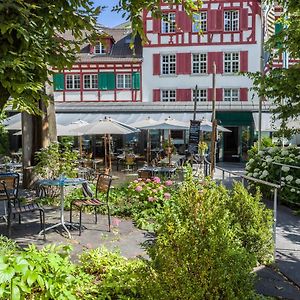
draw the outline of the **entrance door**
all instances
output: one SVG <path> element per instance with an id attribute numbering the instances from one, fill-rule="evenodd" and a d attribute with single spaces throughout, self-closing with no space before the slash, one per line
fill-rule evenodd
<path id="1" fill-rule="evenodd" d="M 225 127 L 232 131 L 224 133 L 224 161 L 233 162 L 238 162 L 240 161 L 239 148 L 239 127 Z"/>

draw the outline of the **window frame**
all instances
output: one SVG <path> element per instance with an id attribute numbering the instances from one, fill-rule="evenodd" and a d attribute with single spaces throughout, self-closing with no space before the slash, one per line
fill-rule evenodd
<path id="1" fill-rule="evenodd" d="M 236 102 L 240 101 L 240 92 L 239 88 L 225 88 L 223 89 L 224 97 L 224 102 Z M 237 95 L 235 96 L 233 96 L 233 91 L 237 91 Z M 229 90 L 230 94 L 231 95 L 226 95 L 226 90 L 228 92 Z"/>
<path id="2" fill-rule="evenodd" d="M 160 60 L 161 66 L 160 64 L 161 75 L 166 76 L 172 76 L 176 75 L 176 54 L 161 54 L 160 56 Z M 164 57 L 166 57 L 169 59 L 166 61 L 164 61 Z M 170 59 L 172 56 L 172 62 Z M 173 59 L 174 57 L 174 61 Z"/>
<path id="3" fill-rule="evenodd" d="M 130 73 L 116 73 L 115 79 L 116 81 L 116 89 L 121 90 L 128 90 L 132 89 L 132 74 Z M 120 86 L 119 83 L 120 83 L 119 78 L 121 76 L 123 77 L 121 81 L 122 84 Z M 130 78 L 130 81 L 128 82 L 126 82 L 126 78 Z"/>
<path id="4" fill-rule="evenodd" d="M 192 89 L 192 101 L 194 101 L 195 95 L 196 90 L 198 93 L 197 98 L 197 102 L 207 102 L 208 100 L 208 89 L 206 88 L 203 88 L 199 89 Z M 200 95 L 202 94 L 200 93 L 205 92 L 205 96 Z"/>
<path id="5" fill-rule="evenodd" d="M 161 102 L 176 102 L 176 89 L 164 89 L 162 90 L 161 91 Z M 171 93 L 173 94 L 171 97 Z M 164 94 L 165 92 L 165 96 Z M 167 100 L 164 100 L 165 99 Z"/>
<path id="6" fill-rule="evenodd" d="M 167 12 L 162 14 L 161 25 L 161 33 L 164 34 L 176 33 L 176 12 Z M 169 17 L 172 16 L 172 18 Z"/>
<path id="7" fill-rule="evenodd" d="M 83 74 L 83 89 L 88 90 L 94 90 L 98 89 L 98 72 L 96 75 L 96 73 L 94 74 Z M 86 77 L 90 76 L 88 77 L 90 77 L 88 83 L 89 81 L 89 87 L 86 87 Z M 93 80 L 93 78 L 96 78 L 96 80 Z"/>
<path id="8" fill-rule="evenodd" d="M 65 89 L 68 90 L 80 90 L 81 88 L 81 75 L 79 74 L 66 74 L 65 77 Z M 71 87 L 69 87 L 69 85 L 70 81 L 69 81 L 68 77 L 71 77 Z M 76 88 L 75 86 L 76 83 Z M 75 78 L 76 76 L 76 80 Z"/>
<path id="9" fill-rule="evenodd" d="M 224 66 L 223 64 L 224 70 L 224 74 L 235 74 L 239 72 L 240 72 L 241 63 L 240 58 L 241 60 L 240 53 L 241 52 L 224 52 L 223 56 Z M 227 58 L 228 55 L 230 55 L 230 59 Z M 233 57 L 237 54 L 237 58 Z M 229 71 L 226 70 L 230 69 L 229 70 Z"/>
<path id="10" fill-rule="evenodd" d="M 239 19 L 240 15 L 240 11 L 237 9 L 229 9 L 231 10 L 226 10 L 225 9 L 223 18 L 224 24 L 224 31 L 227 32 L 236 32 L 240 30 L 240 23 Z M 236 16 L 233 15 L 236 13 Z M 229 15 L 229 16 L 227 15 L 228 13 Z"/>
<path id="11" fill-rule="evenodd" d="M 97 43 L 94 47 L 94 54 L 101 55 L 106 54 L 106 50 L 102 42 Z M 97 48 L 98 46 L 99 48 L 99 52 L 96 52 Z"/>
<path id="12" fill-rule="evenodd" d="M 207 30 L 208 22 L 207 24 L 208 19 L 208 15 L 207 11 L 200 11 L 198 12 L 193 14 L 193 18 L 194 20 L 192 24 L 192 31 L 193 33 L 198 32 L 207 32 Z M 205 15 L 205 18 L 202 18 L 203 15 Z"/>
<path id="13" fill-rule="evenodd" d="M 192 63 L 191 70 L 191 74 L 194 75 L 207 75 L 208 73 L 208 56 L 206 52 L 201 52 L 197 53 L 192 53 L 192 57 L 191 62 Z M 205 55 L 205 61 L 201 60 L 201 56 L 204 55 Z M 198 67 L 198 70 L 200 71 L 196 72 L 194 71 L 194 67 Z M 202 71 L 203 68 L 201 67 L 205 66 L 205 72 Z M 197 55 L 198 56 L 198 60 L 194 60 L 194 59 Z"/>

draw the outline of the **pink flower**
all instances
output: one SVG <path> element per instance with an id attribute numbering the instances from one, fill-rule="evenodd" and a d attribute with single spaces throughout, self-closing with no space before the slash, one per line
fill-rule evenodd
<path id="1" fill-rule="evenodd" d="M 146 182 L 151 182 L 151 180 L 152 179 L 148 178 L 147 177 Z"/>
<path id="2" fill-rule="evenodd" d="M 163 186 L 159 186 L 158 190 L 159 188 L 159 190 L 163 190 L 164 187 Z"/>
<path id="3" fill-rule="evenodd" d="M 169 193 L 164 193 L 164 198 L 166 199 L 170 199 L 171 198 L 171 194 Z"/>
<path id="4" fill-rule="evenodd" d="M 142 191 L 142 186 L 137 186 L 135 189 L 135 191 L 140 192 Z"/>
<path id="5" fill-rule="evenodd" d="M 154 202 L 155 198 L 154 200 L 154 197 L 148 197 L 148 201 L 150 202 Z"/>
<path id="6" fill-rule="evenodd" d="M 143 180 L 142 178 L 139 178 L 137 179 L 139 182 Z"/>
<path id="7" fill-rule="evenodd" d="M 167 180 L 165 183 L 166 186 L 170 186 L 174 183 L 170 180 Z"/>
<path id="8" fill-rule="evenodd" d="M 112 226 L 118 227 L 121 222 L 121 220 L 117 218 L 113 218 L 112 222 Z"/>
<path id="9" fill-rule="evenodd" d="M 158 183 L 162 182 L 161 181 L 159 177 L 154 177 L 153 180 L 153 182 Z"/>
<path id="10" fill-rule="evenodd" d="M 157 190 L 155 189 L 151 190 L 154 192 L 152 193 L 157 193 Z"/>
<path id="11" fill-rule="evenodd" d="M 134 180 L 134 183 L 138 183 L 139 181 L 138 180 Z"/>

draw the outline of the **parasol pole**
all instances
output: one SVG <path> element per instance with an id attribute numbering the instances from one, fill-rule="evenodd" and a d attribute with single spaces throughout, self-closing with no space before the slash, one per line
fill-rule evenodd
<path id="1" fill-rule="evenodd" d="M 108 156 L 109 166 L 109 170 L 110 172 L 112 168 L 111 153 L 111 136 L 109 133 L 108 138 Z"/>
<path id="2" fill-rule="evenodd" d="M 169 146 L 168 155 L 168 165 L 171 166 L 171 131 L 169 128 L 168 133 L 168 148 Z"/>
<path id="3" fill-rule="evenodd" d="M 150 135 L 150 131 L 148 128 L 147 133 L 147 162 L 148 166 L 150 162 L 151 146 Z"/>
<path id="4" fill-rule="evenodd" d="M 105 167 L 105 171 L 107 168 L 107 138 L 105 133 L 104 138 L 104 157 Z"/>
<path id="5" fill-rule="evenodd" d="M 80 158 L 82 158 L 82 136 L 77 137 L 79 138 L 79 148 Z"/>

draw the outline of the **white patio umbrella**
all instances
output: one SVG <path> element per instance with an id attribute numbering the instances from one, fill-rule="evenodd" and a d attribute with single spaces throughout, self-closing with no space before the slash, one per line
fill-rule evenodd
<path id="1" fill-rule="evenodd" d="M 68 136 L 72 134 L 69 134 L 69 130 L 67 130 L 66 126 L 59 124 L 56 125 L 57 129 L 57 136 Z M 22 130 L 21 130 L 17 132 L 12 135 L 18 136 L 22 135 Z M 11 130 L 18 130 L 16 129 L 8 129 Z"/>
<path id="2" fill-rule="evenodd" d="M 212 130 L 212 122 L 209 121 L 205 119 L 204 119 L 202 120 L 201 121 L 200 130 L 208 132 L 211 132 Z M 222 126 L 218 125 L 217 126 L 217 130 L 223 132 L 230 132 L 232 131 Z"/>
<path id="3" fill-rule="evenodd" d="M 104 135 L 105 157 L 105 165 L 107 168 L 107 141 L 108 143 L 108 151 L 109 169 L 111 169 L 110 145 L 110 135 L 114 134 L 121 135 L 127 134 L 134 133 L 136 132 L 136 128 L 131 127 L 132 128 L 131 130 L 129 125 L 122 125 L 122 123 L 116 121 L 110 118 L 105 118 L 81 127 L 78 131 L 88 135 Z"/>
<path id="4" fill-rule="evenodd" d="M 130 124 L 130 126 L 131 126 L 145 130 L 147 130 L 147 162 L 149 165 L 150 159 L 151 147 L 150 128 L 146 128 L 148 127 L 155 126 L 161 123 L 149 117 L 147 117 L 147 118 Z"/>
<path id="5" fill-rule="evenodd" d="M 190 126 L 189 127 L 189 123 L 180 121 L 173 119 L 170 117 L 162 121 L 161 122 L 160 120 L 158 124 L 155 124 L 144 127 L 144 129 L 155 129 L 168 130 L 168 143 L 170 146 L 171 142 L 171 130 L 188 130 Z M 171 162 L 171 152 L 170 154 L 168 150 L 169 166 Z"/>
<path id="6" fill-rule="evenodd" d="M 82 157 L 82 137 L 83 133 L 79 131 L 80 128 L 84 126 L 87 126 L 89 123 L 80 119 L 78 120 L 73 122 L 65 126 L 64 130 L 63 130 L 60 135 L 58 131 L 58 136 L 76 136 L 78 137 L 79 147 L 80 157 Z"/>

